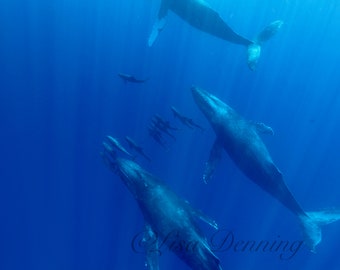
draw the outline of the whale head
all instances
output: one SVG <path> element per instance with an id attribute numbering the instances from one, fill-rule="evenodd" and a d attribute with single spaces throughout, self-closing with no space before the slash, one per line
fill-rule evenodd
<path id="1" fill-rule="evenodd" d="M 139 193 L 145 189 L 148 185 L 153 183 L 152 177 L 145 177 L 147 174 L 138 164 L 131 160 L 118 157 L 116 151 L 109 143 L 103 142 L 104 150 L 101 154 L 104 162 L 113 172 L 117 174 L 135 197 L 137 197 Z"/>
<path id="2" fill-rule="evenodd" d="M 143 171 L 141 167 L 136 163 L 130 160 L 121 158 L 117 158 L 115 162 L 116 164 L 117 174 L 120 175 L 125 184 L 129 187 L 130 186 L 134 186 L 138 185 L 138 182 L 142 182 L 143 181 L 142 172 Z"/>
<path id="3" fill-rule="evenodd" d="M 191 88 L 192 94 L 196 104 L 206 117 L 212 124 L 216 124 L 216 122 L 223 118 L 232 112 L 232 110 L 229 106 L 213 95 L 206 91 L 197 87 L 192 86 L 194 87 Z"/>

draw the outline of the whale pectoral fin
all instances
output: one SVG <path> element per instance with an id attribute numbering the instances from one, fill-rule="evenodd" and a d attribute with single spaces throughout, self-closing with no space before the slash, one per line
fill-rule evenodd
<path id="1" fill-rule="evenodd" d="M 271 23 L 267 26 L 260 32 L 256 38 L 256 43 L 260 44 L 270 39 L 271 38 L 279 31 L 283 24 L 283 21 L 279 20 L 278 20 Z"/>
<path id="2" fill-rule="evenodd" d="M 166 23 L 166 18 L 168 10 L 168 5 L 163 1 L 160 8 L 158 15 L 157 21 L 154 23 L 153 28 L 148 40 L 148 46 L 150 47 L 153 45 L 159 34 L 163 29 Z"/>
<path id="3" fill-rule="evenodd" d="M 196 217 L 203 221 L 212 227 L 216 229 L 218 229 L 218 225 L 215 220 L 208 216 L 200 210 L 194 208 L 190 205 L 188 201 L 185 201 L 187 210 L 195 217 Z"/>
<path id="4" fill-rule="evenodd" d="M 263 123 L 259 122 L 254 122 L 256 123 L 253 123 L 257 131 L 258 132 L 263 134 L 267 134 L 274 135 L 274 132 L 272 128 L 268 126 Z"/>
<path id="5" fill-rule="evenodd" d="M 145 246 L 146 252 L 146 259 L 145 263 L 146 269 L 151 270 L 159 270 L 159 255 L 160 255 L 158 239 L 157 235 L 152 228 L 150 224 L 146 224 L 144 233 L 143 238 L 143 245 Z"/>
<path id="6" fill-rule="evenodd" d="M 161 18 L 163 19 L 158 19 L 153 26 L 153 28 L 148 40 L 148 46 L 151 47 L 157 38 L 160 31 L 162 31 L 164 27 L 166 22 L 165 18 Z"/>
<path id="7" fill-rule="evenodd" d="M 217 138 L 213 145 L 212 149 L 211 149 L 209 158 L 206 164 L 206 165 L 203 177 L 204 182 L 206 183 L 209 181 L 213 174 L 216 167 L 216 166 L 221 158 L 222 151 L 223 149 L 223 145 L 221 141 Z"/>

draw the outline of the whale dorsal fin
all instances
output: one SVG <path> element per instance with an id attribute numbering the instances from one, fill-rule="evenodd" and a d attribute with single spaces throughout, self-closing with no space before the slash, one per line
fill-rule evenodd
<path id="1" fill-rule="evenodd" d="M 203 177 L 204 182 L 206 183 L 209 181 L 213 174 L 216 167 L 216 166 L 221 158 L 223 148 L 223 144 L 221 140 L 218 138 L 217 137 L 212 147 L 208 161 L 207 161 Z"/>
<path id="2" fill-rule="evenodd" d="M 253 125 L 256 129 L 258 133 L 274 135 L 274 132 L 272 128 L 268 126 L 261 122 L 252 122 Z"/>
<path id="3" fill-rule="evenodd" d="M 168 1 L 164 0 L 161 3 L 161 5 L 158 13 L 158 17 L 156 21 L 153 26 L 152 31 L 149 37 L 148 41 L 148 45 L 151 47 L 157 38 L 160 31 L 161 32 L 162 31 L 166 23 L 166 17 L 169 9 L 169 5 Z"/>

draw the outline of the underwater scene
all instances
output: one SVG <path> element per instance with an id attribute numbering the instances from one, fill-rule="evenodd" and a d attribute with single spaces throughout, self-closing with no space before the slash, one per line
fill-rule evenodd
<path id="1" fill-rule="evenodd" d="M 340 75 L 340 1 L 250 0 L 229 1 L 215 0 L 3 0 L 0 4 L 0 139 L 1 153 L 0 178 L 0 270 L 7 270 L 106 270 L 126 269 L 169 270 L 178 269 L 211 270 L 234 269 L 238 270 L 279 269 L 340 270 Z"/>

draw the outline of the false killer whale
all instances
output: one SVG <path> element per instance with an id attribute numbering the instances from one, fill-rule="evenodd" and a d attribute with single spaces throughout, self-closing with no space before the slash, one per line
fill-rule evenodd
<path id="1" fill-rule="evenodd" d="M 107 136 L 107 139 L 111 146 L 125 154 L 131 158 L 134 158 L 133 155 L 128 152 L 121 144 L 117 139 L 110 136 Z"/>
<path id="2" fill-rule="evenodd" d="M 172 111 L 175 118 L 179 119 L 179 121 L 181 121 L 183 125 L 185 125 L 191 129 L 195 128 L 195 127 L 201 130 L 202 131 L 204 131 L 204 128 L 199 125 L 193 121 L 194 120 L 190 118 L 185 116 L 178 111 L 174 106 L 171 106 L 171 111 Z"/>
<path id="3" fill-rule="evenodd" d="M 208 120 L 216 134 L 216 140 L 211 151 L 210 155 L 203 178 L 207 182 L 212 175 L 216 165 L 221 156 L 222 148 L 226 151 L 230 157 L 244 174 L 261 188 L 267 192 L 281 203 L 298 217 L 304 231 L 305 242 L 311 251 L 315 251 L 315 247 L 320 243 L 322 239 L 320 226 L 334 222 L 340 219 L 340 210 L 313 212 L 306 212 L 302 209 L 289 190 L 284 181 L 281 173 L 274 163 L 264 143 L 260 138 L 259 133 L 269 133 L 273 134 L 272 129 L 261 123 L 257 123 L 248 121 L 242 117 L 234 110 L 215 96 L 202 89 L 195 87 L 191 87 L 192 95 L 197 105 Z"/>
<path id="4" fill-rule="evenodd" d="M 190 267 L 195 270 L 222 270 L 219 260 L 211 250 L 205 238 L 196 223 L 195 219 L 198 218 L 204 221 L 216 229 L 217 225 L 215 221 L 206 216 L 201 212 L 192 208 L 190 204 L 178 196 L 167 186 L 160 180 L 145 170 L 136 163 L 130 160 L 117 157 L 114 148 L 108 143 L 104 143 L 104 152 L 101 153 L 105 163 L 118 175 L 137 201 L 146 223 L 143 241 L 143 245 L 146 249 L 146 265 L 149 270 L 159 270 L 158 261 L 161 246 L 165 245 Z"/>
<path id="5" fill-rule="evenodd" d="M 126 84 L 126 82 L 139 83 L 143 83 L 147 81 L 149 79 L 138 79 L 133 76 L 133 75 L 122 73 L 118 73 L 118 75 Z"/>
<path id="6" fill-rule="evenodd" d="M 177 15 L 189 24 L 195 28 L 216 37 L 232 43 L 242 45 L 247 47 L 248 61 L 248 65 L 251 70 L 255 69 L 261 53 L 261 44 L 271 38 L 281 27 L 283 23 L 281 20 L 274 21 L 261 32 L 254 40 L 250 40 L 238 34 L 222 19 L 218 13 L 214 10 L 203 0 L 162 0 L 158 14 L 158 18 L 154 25 L 147 45 L 152 46 L 160 31 L 162 31 L 166 22 L 166 16 L 169 10 Z"/>
<path id="7" fill-rule="evenodd" d="M 157 114 L 155 114 L 151 120 L 152 124 L 160 131 L 166 134 L 174 140 L 176 140 L 175 136 L 171 134 L 169 130 L 178 130 L 178 128 L 171 126 L 170 122 L 166 120 L 165 120 L 160 116 Z"/>
<path id="8" fill-rule="evenodd" d="M 127 136 L 125 138 L 128 143 L 130 147 L 131 148 L 133 149 L 141 155 L 150 162 L 151 162 L 151 160 L 144 152 L 143 148 L 136 143 L 133 139 Z"/>

